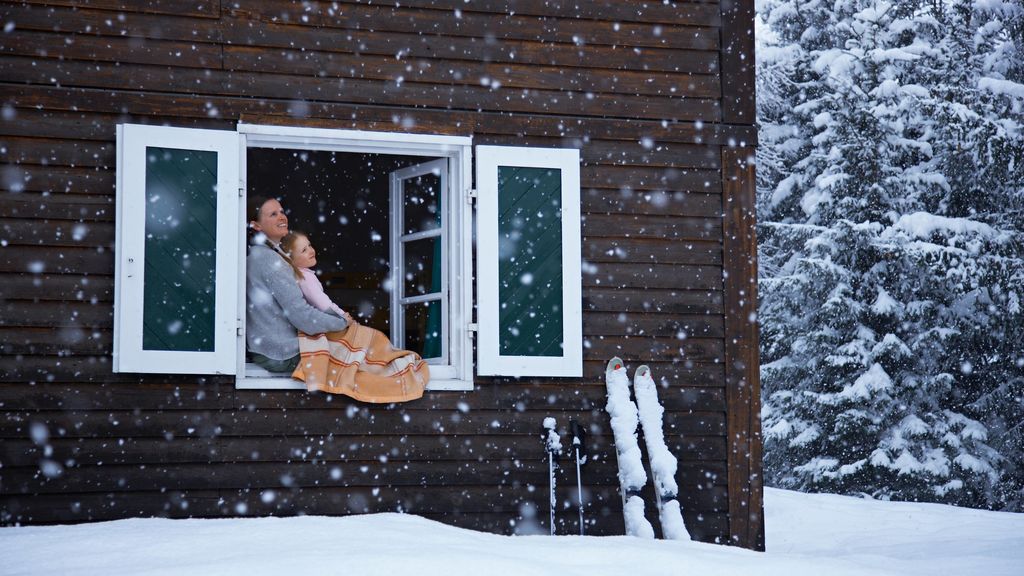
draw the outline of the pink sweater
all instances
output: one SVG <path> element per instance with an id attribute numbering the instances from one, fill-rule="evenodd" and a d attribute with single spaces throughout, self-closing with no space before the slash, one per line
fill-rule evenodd
<path id="1" fill-rule="evenodd" d="M 344 315 L 344 311 L 331 300 L 326 294 L 321 283 L 314 273 L 309 268 L 299 268 L 303 275 L 303 279 L 299 283 L 300 289 L 307 302 L 316 308 L 324 312 L 333 311 L 340 315 Z"/>

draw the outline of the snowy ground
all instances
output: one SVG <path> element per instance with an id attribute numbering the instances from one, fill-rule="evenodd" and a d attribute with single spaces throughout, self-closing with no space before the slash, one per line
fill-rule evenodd
<path id="1" fill-rule="evenodd" d="M 685 542 L 652 541 L 626 537 L 523 536 L 505 537 L 462 530 L 409 515 L 385 514 L 335 518 L 317 517 L 202 520 L 138 519 L 70 526 L 0 528 L 0 575 L 41 574 L 137 575 L 172 574 L 256 575 L 273 574 L 366 576 L 375 574 L 440 575 L 508 574 L 565 576 L 722 575 L 836 576 L 925 575 L 1024 575 L 1024 514 L 997 513 L 926 504 L 886 503 L 829 495 L 808 495 L 770 489 L 766 491 L 767 553 L 757 553 L 723 546 Z"/>

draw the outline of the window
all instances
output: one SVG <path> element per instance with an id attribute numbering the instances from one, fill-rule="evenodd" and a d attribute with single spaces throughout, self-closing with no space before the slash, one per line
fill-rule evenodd
<path id="1" fill-rule="evenodd" d="M 292 227 L 309 232 L 312 226 L 317 232 L 312 239 L 320 253 L 333 255 L 319 267 L 346 278 L 323 279 L 330 295 L 348 295 L 334 300 L 388 334 L 395 345 L 417 351 L 431 366 L 431 389 L 472 389 L 471 334 L 472 206 L 468 203 L 471 144 L 470 138 L 243 125 L 238 126 L 243 139 L 243 174 L 256 179 L 242 184 L 246 191 L 274 197 L 283 194 L 286 209 L 301 211 L 301 216 L 293 219 Z M 239 343 L 239 386 L 249 387 L 303 388 L 303 383 L 271 375 L 244 361 L 244 340 Z M 301 177 L 276 188 L 260 188 L 280 177 L 281 168 L 301 167 Z M 327 244 L 339 230 L 344 243 Z M 246 165 L 253 159 L 263 171 L 254 171 Z M 295 164 L 287 164 L 280 158 L 297 156 Z M 244 318 L 244 301 L 238 316 Z M 244 256 L 238 263 L 244 269 Z"/>
<path id="2" fill-rule="evenodd" d="M 336 302 L 389 334 L 396 345 L 418 351 L 431 365 L 431 389 L 473 389 L 472 335 L 477 324 L 482 327 L 477 344 L 479 375 L 579 376 L 583 372 L 580 310 L 579 151 L 482 146 L 477 148 L 478 193 L 471 188 L 473 148 L 470 138 L 239 124 L 237 132 L 126 125 L 118 126 L 118 198 L 114 368 L 121 372 L 235 374 L 238 388 L 302 388 L 303 384 L 245 362 L 245 195 L 284 196 L 284 207 L 295 213 L 292 228 L 311 233 L 324 275 L 321 279 Z M 473 317 L 473 198 L 479 201 L 479 262 L 477 322 Z"/>

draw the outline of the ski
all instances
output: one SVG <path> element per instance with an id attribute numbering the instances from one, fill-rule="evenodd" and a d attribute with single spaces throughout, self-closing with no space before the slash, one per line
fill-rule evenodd
<path id="1" fill-rule="evenodd" d="M 684 524 L 678 500 L 678 486 L 675 478 L 678 462 L 665 443 L 663 428 L 664 409 L 658 399 L 657 387 L 648 366 L 642 365 L 635 371 L 633 385 L 640 424 L 645 440 L 663 538 L 674 540 L 690 540 L 690 536 Z"/>
<path id="2" fill-rule="evenodd" d="M 645 517 L 644 504 L 640 492 L 647 481 L 637 435 L 639 420 L 637 405 L 630 399 L 629 382 L 623 362 L 620 358 L 616 357 L 609 361 L 606 371 L 607 400 L 606 409 L 610 417 L 616 452 L 626 534 L 646 538 L 654 538 L 654 529 Z"/>

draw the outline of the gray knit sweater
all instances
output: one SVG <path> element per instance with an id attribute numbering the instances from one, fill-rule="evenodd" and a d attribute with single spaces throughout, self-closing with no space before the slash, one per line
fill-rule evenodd
<path id="1" fill-rule="evenodd" d="M 291 268 L 283 258 L 265 245 L 253 244 L 247 257 L 247 314 L 246 337 L 248 350 L 275 360 L 285 360 L 299 355 L 297 330 L 310 334 L 344 330 L 347 326 L 346 320 L 320 311 L 306 302 Z"/>

